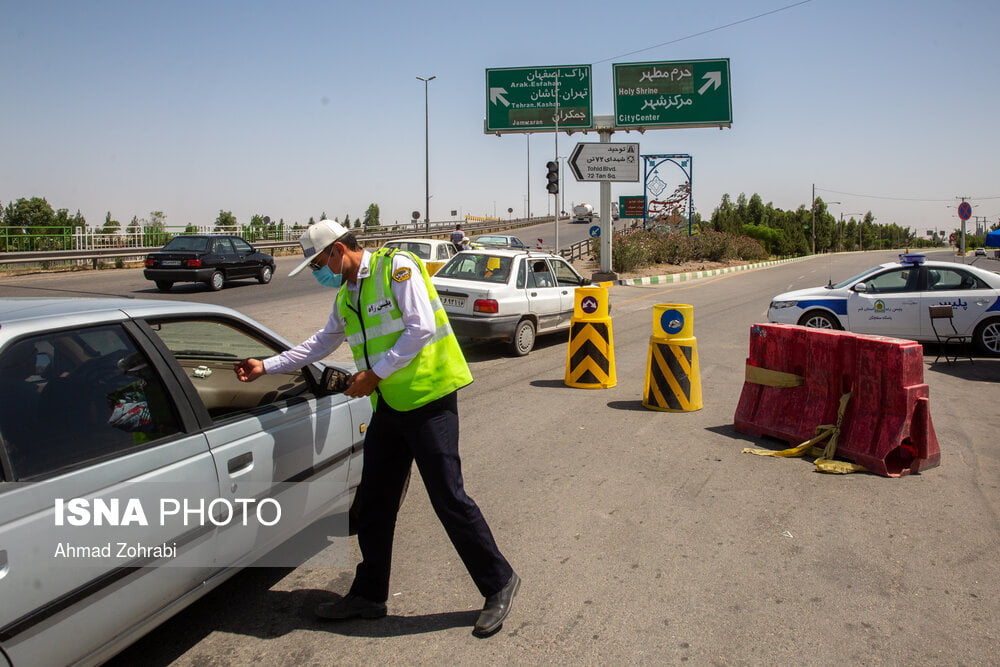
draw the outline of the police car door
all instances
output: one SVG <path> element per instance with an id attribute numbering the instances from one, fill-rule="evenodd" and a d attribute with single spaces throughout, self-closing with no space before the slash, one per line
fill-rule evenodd
<path id="1" fill-rule="evenodd" d="M 921 328 L 920 311 L 919 275 L 921 266 L 902 266 L 891 268 L 855 285 L 852 289 L 847 305 L 850 330 L 856 332 L 908 338 L 919 338 Z"/>
<path id="2" fill-rule="evenodd" d="M 921 328 L 925 338 L 934 339 L 934 331 L 931 325 L 928 307 L 934 305 L 952 305 L 953 323 L 960 334 L 971 335 L 976 325 L 985 313 L 997 300 L 995 291 L 970 272 L 960 267 L 926 267 L 926 289 L 921 294 Z"/>

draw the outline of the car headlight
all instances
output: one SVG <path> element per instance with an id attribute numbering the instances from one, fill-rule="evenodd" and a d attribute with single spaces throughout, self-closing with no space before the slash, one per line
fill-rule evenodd
<path id="1" fill-rule="evenodd" d="M 781 309 L 786 308 L 793 307 L 797 306 L 798 302 L 796 301 L 772 301 L 770 305 L 770 309 Z"/>

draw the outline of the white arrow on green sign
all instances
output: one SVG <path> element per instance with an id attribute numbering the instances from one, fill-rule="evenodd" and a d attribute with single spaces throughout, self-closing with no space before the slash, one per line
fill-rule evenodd
<path id="1" fill-rule="evenodd" d="M 548 131 L 557 129 L 578 130 L 591 129 L 593 125 L 591 65 L 571 65 L 564 66 L 486 69 L 487 107 L 485 133 Z"/>
<path id="2" fill-rule="evenodd" d="M 615 108 L 615 126 L 624 128 L 731 126 L 732 118 L 729 59 L 704 60 L 614 64 Z"/>

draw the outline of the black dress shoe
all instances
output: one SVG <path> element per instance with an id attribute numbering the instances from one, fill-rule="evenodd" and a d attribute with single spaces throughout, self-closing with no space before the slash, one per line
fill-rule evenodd
<path id="1" fill-rule="evenodd" d="M 360 596 L 349 594 L 335 602 L 321 604 L 316 607 L 315 614 L 320 618 L 336 620 L 346 620 L 355 618 L 374 619 L 385 617 L 387 613 L 386 604 L 369 600 Z"/>
<path id="2" fill-rule="evenodd" d="M 504 620 L 510 611 L 512 600 L 519 588 L 520 579 L 516 573 L 512 573 L 511 579 L 500 591 L 486 598 L 486 602 L 473 630 L 473 635 L 479 637 L 486 637 L 492 635 L 500 629 Z"/>

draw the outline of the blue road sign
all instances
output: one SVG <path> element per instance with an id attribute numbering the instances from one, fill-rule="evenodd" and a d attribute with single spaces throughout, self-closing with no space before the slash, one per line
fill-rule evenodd
<path id="1" fill-rule="evenodd" d="M 594 225 L 589 229 L 589 233 L 590 237 L 596 238 L 600 236 L 601 232 L 599 225 Z"/>
<path id="2" fill-rule="evenodd" d="M 972 209 L 971 205 L 967 202 L 962 202 L 958 208 L 958 214 L 961 220 L 965 221 L 969 219 L 972 213 Z"/>

